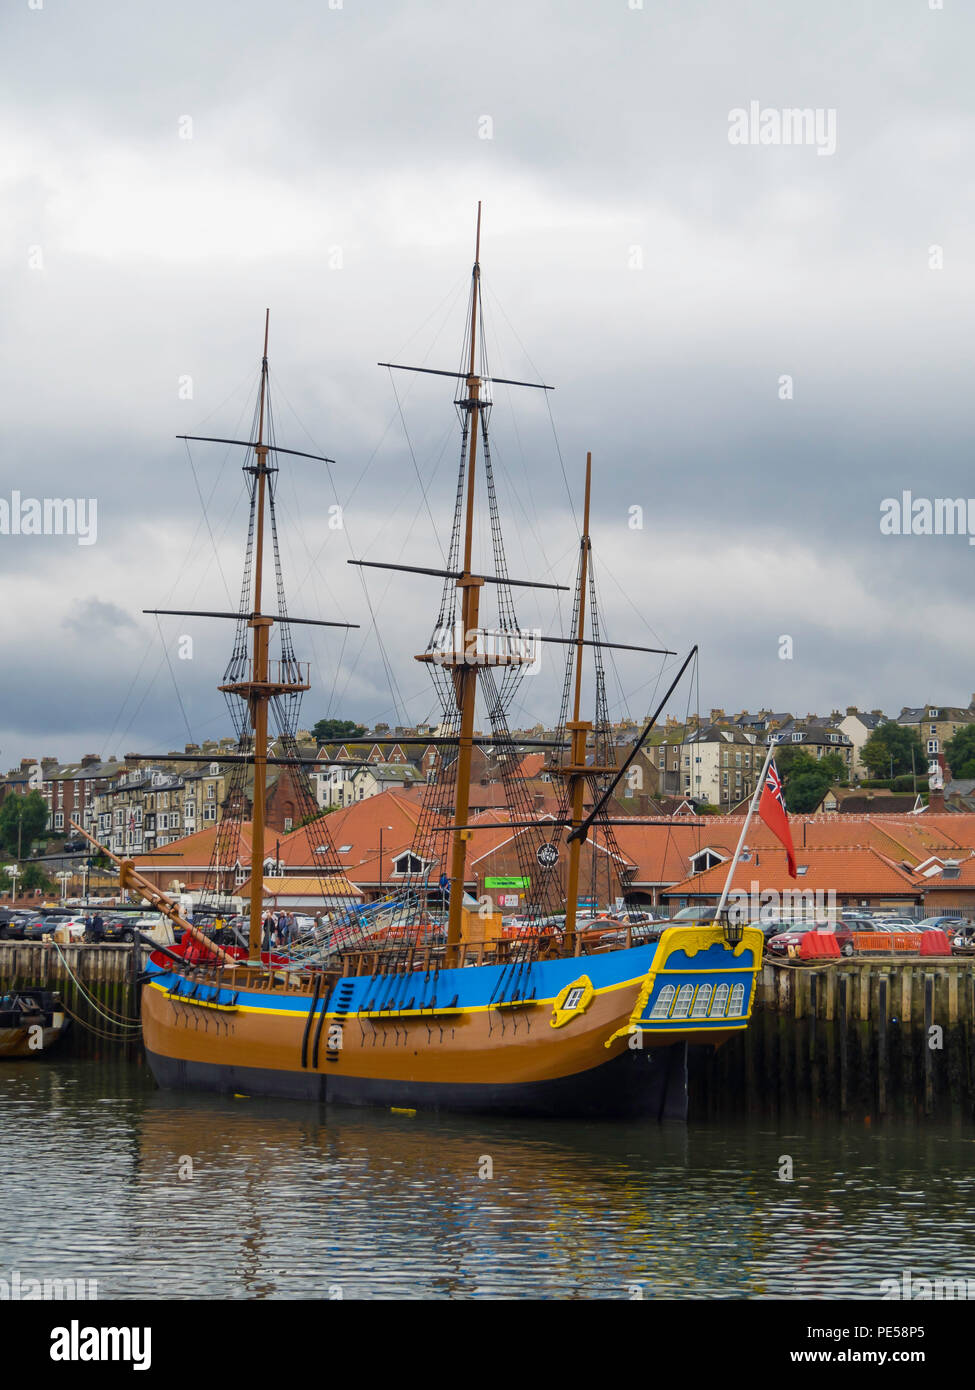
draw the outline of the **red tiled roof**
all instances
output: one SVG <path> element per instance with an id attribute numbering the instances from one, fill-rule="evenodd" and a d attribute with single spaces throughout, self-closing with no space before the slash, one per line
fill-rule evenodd
<path id="1" fill-rule="evenodd" d="M 925 884 L 872 847 L 796 849 L 797 867 L 807 869 L 795 879 L 789 877 L 786 852 L 780 846 L 773 849 L 760 848 L 748 861 L 739 861 L 730 888 L 748 893 L 756 883 L 759 890 L 833 892 L 842 895 L 885 895 L 918 896 Z M 716 896 L 722 891 L 727 875 L 727 865 L 718 865 L 701 874 L 687 878 L 667 891 L 669 896 Z"/>

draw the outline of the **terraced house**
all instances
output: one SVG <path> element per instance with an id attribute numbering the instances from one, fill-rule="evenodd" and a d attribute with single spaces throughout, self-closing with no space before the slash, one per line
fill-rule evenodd
<path id="1" fill-rule="evenodd" d="M 923 750 L 929 758 L 944 753 L 945 744 L 962 728 L 975 723 L 975 695 L 969 708 L 940 706 L 933 704 L 917 707 L 903 707 L 896 720 L 897 724 L 912 728 L 919 736 Z"/>
<path id="2" fill-rule="evenodd" d="M 849 771 L 853 767 L 854 747 L 851 737 L 831 721 L 839 714 L 828 719 L 812 715 L 803 720 L 792 720 L 781 727 L 770 732 L 766 737 L 765 743 L 788 744 L 798 747 L 804 752 L 818 760 L 828 755 L 839 755 Z"/>
<path id="3" fill-rule="evenodd" d="M 728 809 L 752 794 L 764 760 L 765 747 L 756 733 L 740 728 L 713 723 L 699 727 L 667 727 L 663 737 L 652 746 L 656 756 L 660 790 L 665 794 L 687 798 Z"/>
<path id="4" fill-rule="evenodd" d="M 99 839 L 116 854 L 129 855 L 147 852 L 215 823 L 222 817 L 227 788 L 225 770 L 218 761 L 192 766 L 186 771 L 175 771 L 163 765 L 126 768 L 95 800 Z"/>

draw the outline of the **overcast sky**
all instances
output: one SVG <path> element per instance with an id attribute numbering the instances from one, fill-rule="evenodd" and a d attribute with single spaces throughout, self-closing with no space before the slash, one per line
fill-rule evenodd
<path id="1" fill-rule="evenodd" d="M 109 0 L 8 0 L 1 19 L 2 502 L 21 497 L 97 499 L 97 537 L 1 535 L 3 688 L 0 766 L 34 756 L 166 749 L 230 732 L 216 685 L 227 659 L 228 623 L 143 617 L 143 607 L 236 607 L 245 525 L 239 451 L 177 441 L 180 432 L 242 437 L 254 407 L 265 305 L 271 308 L 270 356 L 278 443 L 335 457 L 335 468 L 296 458 L 281 464 L 280 521 L 291 612 L 362 623 L 350 636 L 295 629 L 314 671 L 304 724 L 324 715 L 411 723 L 436 713 L 427 673 L 410 659 L 425 646 L 439 601 L 436 580 L 354 571 L 348 556 L 436 565 L 454 493 L 459 433 L 448 381 L 381 371 L 380 359 L 454 368 L 460 355 L 477 199 L 484 200 L 482 267 L 491 371 L 554 384 L 552 395 L 496 388 L 491 424 L 512 575 L 572 582 L 585 451 L 594 451 L 593 540 L 608 637 L 700 653 L 700 684 L 675 696 L 670 710 L 899 708 L 928 701 L 967 704 L 975 689 L 969 641 L 974 553 L 965 536 L 881 536 L 883 498 L 973 496 L 973 20 L 960 0 L 819 0 L 468 2 L 173 0 L 161 6 Z M 731 144 L 731 111 L 816 109 L 836 144 Z M 644 715 L 662 676 L 660 658 L 620 656 L 610 684 L 614 714 Z M 538 676 L 525 680 L 514 723 L 552 719 L 560 682 L 552 648 Z M 520 591 L 522 622 L 556 632 L 568 615 L 548 594 Z M 344 507 L 345 530 L 328 530 L 329 506 Z"/>

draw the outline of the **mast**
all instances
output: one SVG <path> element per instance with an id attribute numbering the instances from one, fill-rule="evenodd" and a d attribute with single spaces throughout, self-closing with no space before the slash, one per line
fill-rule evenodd
<path id="1" fill-rule="evenodd" d="M 573 717 L 565 726 L 571 733 L 570 762 L 563 770 L 568 779 L 568 788 L 571 805 L 571 826 L 575 830 L 582 824 L 586 773 L 586 747 L 588 734 L 593 728 L 592 722 L 580 720 L 588 561 L 591 542 L 589 532 L 591 486 L 591 452 L 587 452 L 586 464 L 583 527 L 580 545 L 578 624 L 576 636 Z M 565 954 L 573 954 L 575 949 L 578 894 L 582 839 L 571 839 L 569 843 L 569 853 L 564 941 Z"/>
<path id="2" fill-rule="evenodd" d="M 250 671 L 241 673 L 244 677 L 219 686 L 220 691 L 234 693 L 246 700 L 253 740 L 252 760 L 254 773 L 252 808 L 248 965 L 257 967 L 261 965 L 264 849 L 265 843 L 268 707 L 272 698 L 309 689 L 299 665 L 289 661 L 280 661 L 276 679 L 272 679 L 269 659 L 270 631 L 276 618 L 262 613 L 265 520 L 269 476 L 277 469 L 268 463 L 268 455 L 275 446 L 264 438 L 267 397 L 269 312 L 267 309 L 261 369 L 257 439 L 252 443 L 257 463 L 244 467 L 257 481 L 254 495 L 255 533 L 253 607 L 246 621 L 252 633 Z M 277 620 L 289 622 L 287 614 L 279 614 Z"/>
<path id="3" fill-rule="evenodd" d="M 260 965 L 262 939 L 264 842 L 268 705 L 270 696 L 266 688 L 268 680 L 268 659 L 271 619 L 261 614 L 263 566 L 265 498 L 267 474 L 267 450 L 263 443 L 268 364 L 269 307 L 266 313 L 261 373 L 258 433 L 255 451 L 257 462 L 257 522 L 254 576 L 254 610 L 249 624 L 253 633 L 252 679 L 253 687 L 248 696 L 254 737 L 254 772 L 251 847 L 251 885 L 248 952 L 249 964 Z"/>
<path id="4" fill-rule="evenodd" d="M 475 370 L 477 315 L 480 290 L 480 249 L 481 205 L 478 201 L 475 258 L 472 274 L 472 305 L 466 401 L 470 422 L 469 453 L 467 471 L 463 569 L 456 583 L 461 592 L 464 645 L 466 649 L 478 627 L 480 592 L 484 577 L 471 574 L 474 518 L 476 454 L 480 408 L 480 379 Z M 455 827 L 466 827 L 469 808 L 475 706 L 478 675 L 476 663 L 466 663 L 463 651 L 454 654 L 453 681 L 457 706 L 461 716 L 455 790 Z M 461 933 L 467 842 L 471 832 L 459 828 L 454 831 L 451 849 L 449 911 L 445 962 L 448 968 L 457 964 Z"/>

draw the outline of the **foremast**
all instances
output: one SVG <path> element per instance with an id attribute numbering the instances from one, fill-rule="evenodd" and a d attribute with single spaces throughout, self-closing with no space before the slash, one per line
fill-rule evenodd
<path id="1" fill-rule="evenodd" d="M 268 463 L 269 445 L 264 438 L 267 395 L 269 312 L 267 309 L 261 369 L 257 438 L 254 444 L 255 464 L 245 466 L 245 471 L 255 477 L 257 485 L 255 546 L 253 564 L 253 608 L 247 623 L 252 635 L 251 665 L 244 678 L 219 686 L 221 692 L 238 695 L 246 701 L 253 735 L 253 786 L 251 828 L 251 890 L 249 906 L 248 966 L 261 966 L 268 736 L 268 709 L 272 698 L 309 690 L 309 683 L 300 679 L 300 667 L 288 669 L 293 663 L 279 662 L 278 679 L 272 682 L 269 662 L 270 632 L 275 618 L 262 614 L 266 498 L 268 478 L 273 469 Z"/>

